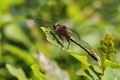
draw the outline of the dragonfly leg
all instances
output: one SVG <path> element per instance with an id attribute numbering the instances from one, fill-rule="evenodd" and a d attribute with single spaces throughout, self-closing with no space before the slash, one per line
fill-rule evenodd
<path id="1" fill-rule="evenodd" d="M 67 50 L 68 50 L 70 43 L 69 39 L 68 41 L 67 39 L 68 43 Z"/>
<path id="2" fill-rule="evenodd" d="M 58 34 L 59 38 L 63 41 L 62 42 L 61 46 L 64 47 L 63 45 L 64 41 L 62 37 L 59 35 Z"/>
<path id="3" fill-rule="evenodd" d="M 63 39 L 62 44 L 60 50 L 60 54 L 62 54 L 62 50 L 64 41 Z"/>
<path id="4" fill-rule="evenodd" d="M 62 41 L 60 51 L 60 55 L 62 53 L 62 49 L 64 46 L 63 45 L 64 41 L 62 37 L 59 35 L 58 34 L 59 37 Z"/>

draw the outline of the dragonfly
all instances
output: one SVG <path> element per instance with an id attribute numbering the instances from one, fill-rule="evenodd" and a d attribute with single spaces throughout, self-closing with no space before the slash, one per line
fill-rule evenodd
<path id="1" fill-rule="evenodd" d="M 66 26 L 61 24 L 58 22 L 51 24 L 53 23 L 44 20 L 38 19 L 34 19 L 35 23 L 41 27 L 45 26 L 46 28 L 49 27 L 50 27 L 50 31 L 49 32 L 56 41 L 61 47 L 62 48 L 60 49 L 65 48 L 63 44 L 64 38 L 67 40 L 68 44 L 67 48 L 65 49 L 68 49 L 70 44 L 70 42 L 72 42 L 79 46 L 81 48 L 88 53 L 88 55 L 92 57 L 94 60 L 98 61 L 99 59 L 99 57 L 95 54 L 97 53 L 95 53 L 91 50 L 91 46 L 85 41 L 80 38 L 74 31 Z M 79 41 L 76 41 L 73 36 L 77 36 L 79 39 Z M 60 38 L 61 40 L 62 41 L 59 40 Z"/>

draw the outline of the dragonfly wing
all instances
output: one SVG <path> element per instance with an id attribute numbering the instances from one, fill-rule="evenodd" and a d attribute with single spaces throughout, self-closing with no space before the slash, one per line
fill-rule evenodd
<path id="1" fill-rule="evenodd" d="M 72 29 L 70 29 L 71 31 L 72 36 L 77 37 L 75 38 L 80 39 L 80 37 L 78 33 L 74 30 Z"/>
<path id="2" fill-rule="evenodd" d="M 53 32 L 50 32 L 50 33 L 52 36 L 60 46 L 64 47 L 62 43 Z"/>
<path id="3" fill-rule="evenodd" d="M 79 39 L 79 40 L 72 37 L 71 38 L 73 43 L 74 42 L 76 44 L 88 49 L 91 50 L 92 48 L 88 43 L 81 39 Z M 73 41 L 73 40 L 74 40 L 75 41 Z"/>
<path id="4" fill-rule="evenodd" d="M 90 50 L 93 48 L 85 41 L 80 38 L 79 41 L 80 44 L 84 47 Z"/>
<path id="5" fill-rule="evenodd" d="M 52 26 L 49 25 L 52 25 L 52 22 L 45 21 L 40 19 L 34 19 L 35 23 L 39 26 L 40 26 L 42 30 L 46 33 L 47 40 L 51 42 L 52 43 L 56 44 L 56 43 L 63 47 L 64 47 L 62 43 L 61 39 L 59 39 L 59 36 L 55 34 L 55 32 L 53 30 Z"/>
<path id="6" fill-rule="evenodd" d="M 85 41 L 80 38 L 81 37 L 76 34 L 72 32 L 72 38 L 78 43 L 84 47 L 90 50 L 93 48 Z"/>
<path id="7" fill-rule="evenodd" d="M 55 34 L 56 33 L 52 31 L 47 29 L 47 30 L 46 32 L 46 28 L 42 27 L 40 28 L 46 33 L 46 37 L 48 41 L 56 45 L 58 45 L 64 47 L 62 42 L 60 38 L 59 40 L 59 37 Z"/>
<path id="8" fill-rule="evenodd" d="M 47 21 L 41 20 L 43 19 L 36 19 L 38 18 L 34 19 L 34 22 L 40 27 L 50 27 L 48 26 L 52 25 L 52 23 Z"/>
<path id="9" fill-rule="evenodd" d="M 90 50 L 93 48 L 85 41 L 81 39 L 78 33 L 73 30 L 71 30 L 72 36 L 73 39 L 78 43 L 84 47 Z"/>

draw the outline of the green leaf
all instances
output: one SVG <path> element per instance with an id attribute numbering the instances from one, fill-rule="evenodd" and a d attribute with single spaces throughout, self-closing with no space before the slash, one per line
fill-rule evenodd
<path id="1" fill-rule="evenodd" d="M 92 80 L 91 76 L 86 73 L 84 69 L 81 69 L 77 71 L 77 75 L 83 76 L 89 79 L 90 80 Z"/>
<path id="2" fill-rule="evenodd" d="M 71 50 L 67 50 L 67 52 L 71 54 L 71 55 L 77 59 L 78 59 L 88 70 L 90 65 L 87 61 L 87 57 L 85 56 L 80 56 L 76 54 L 72 51 Z"/>
<path id="3" fill-rule="evenodd" d="M 6 67 L 11 74 L 19 80 L 28 80 L 25 75 L 24 70 L 23 72 L 22 68 L 16 68 L 9 64 L 6 64 Z"/>
<path id="4" fill-rule="evenodd" d="M 89 78 L 90 77 L 96 80 L 97 78 L 98 80 L 98 76 L 97 73 L 98 75 L 97 71 L 96 74 L 94 70 L 93 72 L 91 68 L 93 66 L 91 65 L 87 62 L 87 57 L 85 56 L 81 56 L 76 54 L 72 51 L 71 50 L 67 50 L 67 52 L 77 59 L 83 64 L 81 65 L 84 65 L 86 69 L 85 71 L 86 71 L 84 75 L 87 74 L 85 75 L 89 75 Z M 88 77 L 88 76 L 87 76 L 87 77 Z"/>
<path id="5" fill-rule="evenodd" d="M 112 60 L 113 56 L 117 51 L 114 47 L 114 45 L 113 40 L 114 40 L 113 36 L 109 33 L 108 32 L 103 40 L 101 40 L 101 47 L 98 48 L 100 49 L 98 49 L 102 57 L 102 60 L 106 59 L 111 60 Z"/>
<path id="6" fill-rule="evenodd" d="M 13 25 L 8 25 L 10 26 L 5 29 L 5 33 L 6 37 L 15 41 L 21 42 L 22 43 L 28 47 L 30 47 L 31 44 L 32 46 L 32 44 L 29 39 L 29 38 L 22 30 L 19 26 L 20 25 L 13 24 L 15 25 L 11 24 Z M 9 31 L 8 32 L 8 30 L 9 30 Z"/>
<path id="7" fill-rule="evenodd" d="M 51 43 L 56 45 L 58 46 L 62 45 L 61 46 L 63 45 L 62 42 L 62 41 L 59 40 L 58 36 L 54 35 L 54 32 L 52 32 L 44 27 L 39 27 L 47 34 L 45 34 L 48 41 L 51 42 Z"/>
<path id="8" fill-rule="evenodd" d="M 34 64 L 31 66 L 33 73 L 34 71 L 34 75 L 40 80 L 46 80 L 46 79 L 45 75 L 42 74 L 39 69 L 39 65 L 38 64 Z"/>
<path id="9" fill-rule="evenodd" d="M 95 73 L 98 78 L 100 78 L 100 77 L 102 73 L 102 71 L 101 71 L 99 66 L 91 65 L 90 68 L 92 71 L 93 72 Z"/>
<path id="10" fill-rule="evenodd" d="M 104 62 L 104 66 L 105 68 L 108 67 L 119 69 L 120 69 L 120 64 L 118 63 L 113 62 L 109 60 L 105 59 Z"/>
<path id="11" fill-rule="evenodd" d="M 108 66 L 104 72 L 104 77 L 103 75 L 102 80 L 120 80 L 120 70 L 118 69 L 114 69 L 109 67 Z"/>
<path id="12" fill-rule="evenodd" d="M 25 63 L 26 61 L 26 64 L 30 65 L 34 63 L 35 61 L 35 59 L 29 54 L 28 53 L 28 52 L 17 47 L 9 44 L 6 44 L 5 47 L 6 51 L 12 52 L 10 53 L 18 57 L 24 61 Z"/>

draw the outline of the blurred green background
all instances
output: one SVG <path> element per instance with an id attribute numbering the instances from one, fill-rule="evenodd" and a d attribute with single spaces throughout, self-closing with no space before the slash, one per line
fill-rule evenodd
<path id="1" fill-rule="evenodd" d="M 120 0 L 65 0 L 13 0 L 1 0 L 0 3 L 0 80 L 18 80 L 10 74 L 6 68 L 5 65 L 9 63 L 10 64 L 16 67 L 21 67 L 25 73 L 28 78 L 34 78 L 32 71 L 30 67 L 33 63 L 40 63 L 41 69 L 42 72 L 56 76 L 57 78 L 51 80 L 64 80 L 62 79 L 57 79 L 58 77 L 57 76 L 61 77 L 66 76 L 66 80 L 80 80 L 80 79 L 84 80 L 78 73 L 81 66 L 79 62 L 67 53 L 66 51 L 62 50 L 62 55 L 58 54 L 60 53 L 60 47 L 53 44 L 46 39 L 45 33 L 41 30 L 40 26 L 36 25 L 33 20 L 34 18 L 38 18 L 47 21 L 54 22 L 58 22 L 58 21 L 67 26 L 75 30 L 79 34 L 81 38 L 90 44 L 95 52 L 97 53 L 99 51 L 97 50 L 100 45 L 100 40 L 109 32 L 114 36 L 115 48 L 118 50 L 116 55 L 114 57 L 114 61 L 116 62 L 120 62 L 120 57 L 119 59 L 120 53 L 119 47 L 120 45 Z M 86 54 L 86 52 L 82 50 L 77 46 L 74 44 L 70 44 L 73 46 L 70 46 L 70 50 L 73 50 L 76 54 L 85 55 L 87 56 L 90 63 L 92 64 L 96 64 L 96 62 Z M 59 69 L 61 73 L 58 76 L 56 72 L 52 73 L 47 72 L 46 68 L 44 67 L 54 65 L 55 69 Z M 50 65 L 43 63 L 46 63 L 46 61 L 50 61 Z M 40 56 L 42 55 L 43 57 Z"/>

